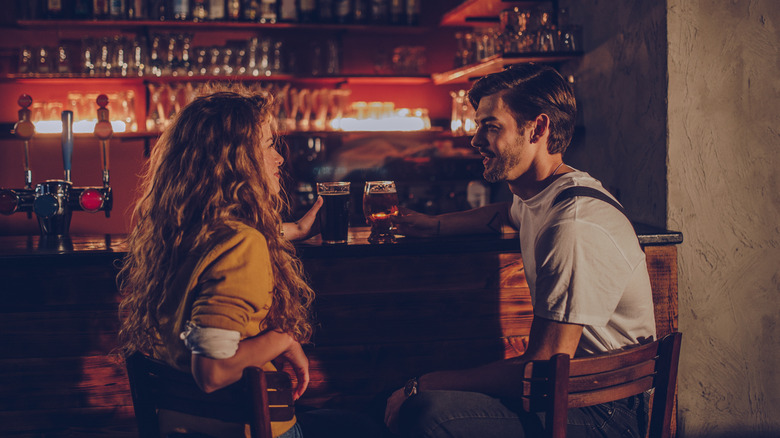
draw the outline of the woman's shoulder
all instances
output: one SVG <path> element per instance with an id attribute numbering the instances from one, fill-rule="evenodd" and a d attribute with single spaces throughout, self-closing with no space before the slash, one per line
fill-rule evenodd
<path id="1" fill-rule="evenodd" d="M 228 250 L 238 247 L 246 246 L 255 247 L 253 246 L 267 247 L 268 243 L 266 237 L 257 229 L 239 221 L 231 221 L 225 223 L 223 227 L 215 233 L 213 240 L 213 250 L 217 250 L 220 252 Z"/>

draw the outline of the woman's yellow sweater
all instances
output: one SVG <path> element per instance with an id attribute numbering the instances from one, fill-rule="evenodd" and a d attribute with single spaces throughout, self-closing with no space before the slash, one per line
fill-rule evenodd
<path id="1" fill-rule="evenodd" d="M 180 297 L 183 289 L 183 300 L 174 299 L 164 304 L 161 314 L 170 316 L 160 320 L 161 347 L 153 352 L 154 356 L 183 371 L 190 372 L 191 353 L 180 336 L 189 321 L 197 326 L 239 331 L 241 340 L 256 336 L 266 330 L 265 319 L 272 303 L 273 275 L 267 241 L 259 231 L 242 223 L 230 223 L 230 231 L 223 232 L 211 239 L 212 244 L 198 254 L 190 254 L 178 270 L 171 288 L 172 296 Z M 163 437 L 173 431 L 199 432 L 218 437 L 249 436 L 248 425 L 239 425 L 167 411 L 160 413 L 160 426 Z M 273 435 L 278 436 L 290 429 L 296 422 L 295 418 L 287 422 L 272 424 Z M 267 371 L 275 371 L 273 364 L 268 363 L 261 367 Z"/>

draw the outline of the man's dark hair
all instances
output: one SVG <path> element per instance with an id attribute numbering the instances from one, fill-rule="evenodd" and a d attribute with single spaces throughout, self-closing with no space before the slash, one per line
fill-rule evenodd
<path id="1" fill-rule="evenodd" d="M 513 113 L 520 128 L 541 114 L 545 114 L 550 118 L 548 149 L 549 154 L 564 153 L 570 142 L 573 134 L 576 111 L 576 104 L 572 89 L 564 78 L 553 67 L 533 64 L 524 64 L 482 77 L 472 87 L 468 94 L 472 106 L 476 109 L 483 97 L 507 90 L 502 99 Z"/>

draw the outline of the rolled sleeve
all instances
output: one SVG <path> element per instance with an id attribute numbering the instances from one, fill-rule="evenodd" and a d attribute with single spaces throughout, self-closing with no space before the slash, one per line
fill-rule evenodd
<path id="1" fill-rule="evenodd" d="M 199 354 L 214 359 L 226 359 L 234 356 L 238 349 L 238 345 L 240 341 L 240 333 L 236 331 L 216 328 L 203 327 L 199 327 L 191 322 L 189 322 L 180 337 L 193 354 Z"/>

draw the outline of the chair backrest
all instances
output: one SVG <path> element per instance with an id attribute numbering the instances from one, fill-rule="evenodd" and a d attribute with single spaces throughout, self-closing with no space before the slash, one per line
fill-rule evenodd
<path id="1" fill-rule="evenodd" d="M 245 369 L 241 380 L 225 388 L 209 393 L 203 392 L 196 384 L 191 374 L 174 369 L 165 363 L 137 352 L 126 358 L 126 365 L 138 428 L 139 437 L 156 437 L 160 434 L 158 416 L 159 408 L 235 423 L 249 424 L 252 438 L 271 438 L 270 421 L 286 421 L 292 419 L 294 415 L 292 384 L 289 375 L 284 372 L 266 372 L 256 367 L 249 367 Z"/>
<path id="2" fill-rule="evenodd" d="M 565 438 L 567 409 L 594 405 L 625 398 L 654 388 L 648 436 L 652 438 L 669 438 L 682 333 L 674 332 L 655 342 L 621 351 L 590 357 L 572 359 L 566 354 L 559 354 L 546 361 L 532 361 L 525 364 L 523 380 L 523 408 L 531 412 L 545 412 L 545 434 L 552 438 Z"/>

